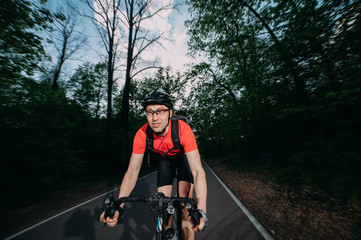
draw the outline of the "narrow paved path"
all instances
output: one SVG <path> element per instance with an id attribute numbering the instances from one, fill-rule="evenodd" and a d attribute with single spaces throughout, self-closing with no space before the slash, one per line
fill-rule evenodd
<path id="1" fill-rule="evenodd" d="M 127 203 L 124 214 L 117 227 L 113 228 L 107 227 L 103 228 L 102 224 L 99 223 L 99 216 L 104 207 L 103 204 L 105 197 L 112 193 L 117 196 L 119 188 L 113 190 L 50 218 L 40 223 L 7 238 L 18 240 L 24 239 L 51 240 L 77 239 L 92 240 L 117 239 L 132 240 L 145 240 L 153 238 L 155 231 L 155 223 L 154 218 L 148 207 L 144 204 L 140 203 Z M 209 219 L 209 227 L 205 233 L 197 233 L 197 240 L 205 239 L 210 240 L 269 239 L 273 239 L 267 231 L 217 177 L 205 163 L 204 166 L 207 176 L 208 190 L 207 210 Z M 156 174 L 153 173 L 138 180 L 136 187 L 131 195 L 147 196 L 153 194 L 156 188 Z"/>

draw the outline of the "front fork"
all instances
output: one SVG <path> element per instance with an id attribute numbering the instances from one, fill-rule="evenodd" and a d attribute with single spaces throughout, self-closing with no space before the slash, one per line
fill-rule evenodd
<path id="1" fill-rule="evenodd" d="M 157 220 L 157 229 L 156 227 L 157 234 L 157 238 L 155 239 L 160 240 L 167 239 L 165 233 L 165 228 L 168 224 L 172 215 L 174 214 L 176 210 L 174 206 L 170 204 L 166 210 L 167 211 L 162 211 L 158 213 Z"/>

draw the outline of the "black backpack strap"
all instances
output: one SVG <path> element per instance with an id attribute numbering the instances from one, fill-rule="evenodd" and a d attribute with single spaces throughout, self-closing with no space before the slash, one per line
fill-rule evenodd
<path id="1" fill-rule="evenodd" d="M 152 151 L 153 147 L 153 131 L 149 125 L 149 123 L 146 130 L 146 147 L 147 149 L 151 149 Z"/>
<path id="2" fill-rule="evenodd" d="M 179 135 L 179 122 L 178 118 L 172 118 L 171 121 L 171 135 L 174 147 L 172 148 L 175 149 L 179 149 L 183 148 L 183 147 L 180 142 Z"/>
<path id="3" fill-rule="evenodd" d="M 148 125 L 146 131 L 146 150 L 148 150 L 147 157 L 147 163 L 149 169 L 151 167 L 150 158 L 150 150 L 153 150 L 153 132 L 151 128 L 148 123 Z"/>

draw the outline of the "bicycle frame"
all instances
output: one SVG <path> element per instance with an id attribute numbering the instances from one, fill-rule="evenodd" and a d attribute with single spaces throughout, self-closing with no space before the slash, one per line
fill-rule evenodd
<path id="1" fill-rule="evenodd" d="M 128 202 L 145 202 L 150 208 L 153 213 L 156 217 L 156 240 L 163 240 L 167 239 L 165 235 L 165 226 L 167 225 L 169 218 L 167 220 L 167 212 L 171 217 L 177 209 L 179 215 L 180 211 L 181 213 L 182 204 L 184 204 L 190 215 L 195 226 L 199 224 L 199 217 L 197 214 L 196 200 L 192 198 L 172 197 L 167 197 L 162 193 L 159 192 L 149 197 L 125 197 L 115 200 L 112 195 L 105 199 L 105 204 L 106 206 L 105 217 L 112 216 L 117 210 L 120 211 L 120 204 Z M 178 238 L 182 238 L 180 237 L 183 236 L 182 229 L 177 228 L 178 232 Z M 179 224 L 180 218 L 178 214 L 177 224 Z"/>

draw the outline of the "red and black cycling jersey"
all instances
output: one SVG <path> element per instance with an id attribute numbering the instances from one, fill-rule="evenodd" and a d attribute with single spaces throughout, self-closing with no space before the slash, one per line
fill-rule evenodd
<path id="1" fill-rule="evenodd" d="M 184 147 L 181 149 L 172 149 L 174 146 L 171 135 L 171 121 L 169 122 L 169 126 L 167 134 L 163 137 L 158 136 L 153 133 L 153 151 L 160 153 L 161 155 L 165 155 L 167 152 L 167 156 L 179 156 L 197 149 L 197 146 L 193 131 L 189 125 L 183 121 L 179 119 L 178 125 L 178 129 L 180 144 Z M 144 126 L 139 129 L 134 138 L 133 143 L 133 153 L 138 154 L 144 154 L 146 147 L 147 132 L 148 122 Z"/>

